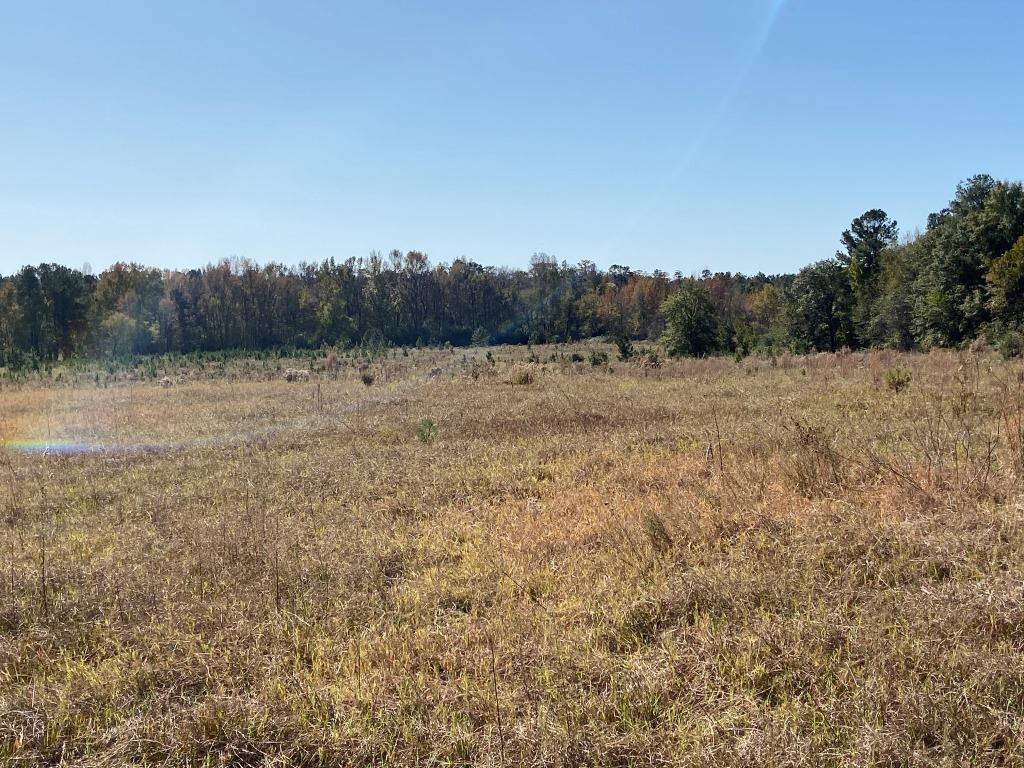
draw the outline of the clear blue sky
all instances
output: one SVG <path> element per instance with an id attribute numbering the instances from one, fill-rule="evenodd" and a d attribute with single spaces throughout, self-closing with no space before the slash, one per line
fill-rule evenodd
<path id="1" fill-rule="evenodd" d="M 438 262 L 465 256 L 487 264 L 521 266 L 538 250 L 566 260 L 694 272 L 706 268 L 770 272 L 789 270 L 834 253 L 841 229 L 866 208 L 882 207 L 910 231 L 948 200 L 958 180 L 980 171 L 1015 180 L 1024 177 L 1024 2 L 737 0 L 730 2 L 321 2 L 0 2 L 0 274 L 42 260 L 101 269 L 117 259 L 188 268 L 233 255 L 287 262 L 365 255 L 372 249 L 421 249 Z"/>

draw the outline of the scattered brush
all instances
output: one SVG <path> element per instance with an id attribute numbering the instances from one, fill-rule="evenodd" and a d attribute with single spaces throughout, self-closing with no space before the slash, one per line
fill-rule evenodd
<path id="1" fill-rule="evenodd" d="M 513 385 L 529 385 L 533 383 L 535 379 L 534 371 L 532 367 L 521 365 L 515 365 L 510 370 L 506 382 Z"/>
<path id="2" fill-rule="evenodd" d="M 896 366 L 886 371 L 885 380 L 887 388 L 894 393 L 898 394 L 909 388 L 912 378 L 911 372 L 905 368 L 900 366 Z"/>
<path id="3" fill-rule="evenodd" d="M 337 378 L 302 349 L 258 357 L 195 355 L 148 363 L 108 361 L 3 379 L 0 401 L 0 764 L 16 766 L 386 765 L 535 766 L 1024 765 L 1024 508 L 1018 503 L 1024 462 L 1024 375 L 1001 355 L 865 353 L 747 358 L 661 359 L 661 374 L 650 376 L 637 349 L 629 364 L 589 366 L 587 357 L 616 348 L 594 343 L 466 351 L 431 348 L 349 350 Z M 913 397 L 888 394 L 883 373 L 898 367 L 913 377 Z M 313 367 L 325 374 L 299 392 L 283 371 Z M 360 381 L 371 367 L 388 387 L 371 398 Z M 482 363 L 478 379 L 448 373 L 471 368 Z"/>

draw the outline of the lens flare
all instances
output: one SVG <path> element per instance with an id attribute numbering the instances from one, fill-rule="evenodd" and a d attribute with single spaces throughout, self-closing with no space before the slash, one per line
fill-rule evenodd
<path id="1" fill-rule="evenodd" d="M 80 443 L 57 441 L 53 442 L 40 440 L 6 440 L 0 443 L 0 448 L 9 452 L 46 455 L 50 454 L 71 455 L 97 452 L 97 446 L 86 443 Z"/>
<path id="2" fill-rule="evenodd" d="M 668 180 L 670 182 L 676 180 L 685 168 L 693 159 L 718 127 L 734 102 L 740 90 L 749 77 L 755 66 L 761 57 L 774 29 L 779 16 L 785 4 L 785 0 L 772 0 L 769 10 L 760 27 L 749 55 L 743 60 L 734 79 L 729 87 L 722 92 L 717 107 L 696 138 L 678 158 Z"/>
<path id="3" fill-rule="evenodd" d="M 127 445 L 84 441 L 24 439 L 26 440 L 8 440 L 0 441 L 0 451 L 29 455 L 46 456 L 75 456 L 93 454 L 114 454 L 143 453 L 170 449 L 181 446 L 166 444 L 139 443 Z"/>
<path id="4" fill-rule="evenodd" d="M 689 144 L 684 146 L 667 164 L 667 169 L 660 181 L 653 184 L 644 202 L 628 220 L 618 228 L 618 233 L 609 240 L 608 251 L 621 251 L 621 244 L 635 233 L 658 200 L 666 196 L 671 186 L 677 182 L 720 125 L 761 57 L 787 0 L 772 0 L 767 12 L 758 29 L 749 53 L 741 61 L 737 69 L 737 73 L 730 85 L 723 90 L 712 112 Z"/>
<path id="5" fill-rule="evenodd" d="M 39 416 L 31 425 L 21 424 L 15 427 L 0 421 L 0 433 L 14 431 L 15 437 L 0 437 L 0 452 L 36 456 L 58 456 L 69 457 L 101 454 L 113 456 L 140 455 L 173 451 L 217 449 L 260 442 L 294 431 L 303 431 L 312 429 L 335 430 L 349 428 L 348 416 L 370 407 L 386 406 L 402 398 L 410 391 L 433 378 L 431 374 L 419 374 L 389 384 L 378 392 L 332 404 L 318 413 L 286 417 L 275 421 L 247 427 L 236 424 L 222 432 L 201 434 L 185 440 L 154 440 L 151 434 L 149 440 L 125 439 L 125 432 L 133 433 L 136 438 L 143 436 L 135 429 L 123 430 L 116 436 L 104 438 L 97 436 L 103 432 L 102 427 L 90 427 L 58 421 L 54 423 Z"/>

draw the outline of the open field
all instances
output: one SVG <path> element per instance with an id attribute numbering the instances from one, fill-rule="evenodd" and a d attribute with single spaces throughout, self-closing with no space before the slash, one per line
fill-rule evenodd
<path id="1" fill-rule="evenodd" d="M 0 394 L 0 761 L 5 765 L 601 765 L 1023 765 L 1024 756 L 1024 366 L 984 353 L 858 354 L 680 361 L 653 368 L 618 362 L 590 365 L 591 345 L 520 349 L 426 350 L 392 354 L 361 372 L 349 364 L 292 384 L 268 361 L 233 362 L 213 372 L 167 371 L 173 382 L 79 377 L 2 384 Z M 885 374 L 897 367 L 910 373 L 909 386 L 896 392 Z"/>

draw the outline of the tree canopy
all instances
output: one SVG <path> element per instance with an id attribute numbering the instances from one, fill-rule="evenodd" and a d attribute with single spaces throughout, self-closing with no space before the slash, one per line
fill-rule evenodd
<path id="1" fill-rule="evenodd" d="M 671 354 L 696 355 L 757 350 L 798 351 L 884 346 L 906 349 L 961 345 L 983 335 L 995 341 L 1024 326 L 1024 187 L 978 174 L 959 184 L 949 205 L 929 216 L 927 230 L 900 241 L 897 223 L 881 208 L 867 209 L 840 234 L 837 254 L 788 275 L 749 275 L 710 271 L 691 277 L 659 271 L 648 273 L 618 263 L 602 271 L 590 260 L 571 265 L 539 252 L 524 270 L 487 267 L 464 258 L 436 265 L 421 251 L 374 252 L 365 257 L 286 266 L 232 259 L 191 270 L 157 270 L 133 263 L 117 263 L 97 276 L 56 264 L 31 265 L 0 279 L 0 365 L 17 365 L 70 355 L 117 355 L 129 353 L 355 345 L 367 339 L 395 345 L 557 342 L 597 335 L 623 339 L 663 339 Z"/>

